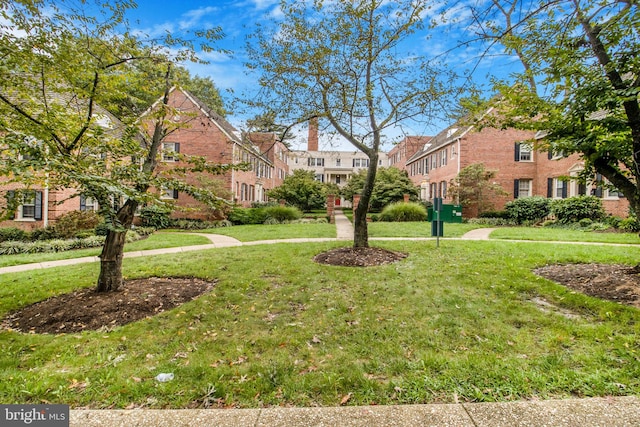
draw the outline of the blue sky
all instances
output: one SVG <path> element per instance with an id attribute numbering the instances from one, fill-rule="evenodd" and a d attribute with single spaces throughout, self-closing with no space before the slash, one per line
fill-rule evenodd
<path id="1" fill-rule="evenodd" d="M 257 88 L 254 77 L 247 75 L 244 65 L 245 60 L 244 47 L 246 43 L 246 36 L 254 31 L 256 23 L 274 17 L 281 16 L 278 0 L 225 0 L 190 1 L 137 0 L 138 7 L 128 13 L 131 26 L 153 37 L 168 31 L 178 36 L 183 30 L 209 28 L 216 26 L 222 27 L 225 37 L 217 45 L 232 52 L 231 56 L 219 53 L 201 54 L 210 64 L 185 64 L 192 74 L 211 78 L 220 90 L 228 106 L 232 104 L 233 96 L 240 96 Z M 454 50 L 447 58 L 449 63 L 460 70 L 474 68 L 473 79 L 478 83 L 486 82 L 489 76 L 505 76 L 517 66 L 514 60 L 500 55 L 490 55 L 478 63 L 480 51 L 476 46 Z M 472 37 L 472 30 L 468 26 L 450 25 L 428 42 L 421 33 L 416 35 L 411 47 L 416 53 L 429 56 L 446 51 L 459 39 Z M 467 23 L 468 11 L 466 2 L 475 0 L 461 0 L 455 7 L 439 10 L 435 8 L 431 13 L 431 17 L 440 17 L 443 11 L 450 23 L 456 20 Z M 433 135 L 446 127 L 450 123 L 438 122 L 430 125 L 407 129 L 410 134 L 421 135 Z M 228 118 L 231 123 L 240 128 L 246 118 L 232 111 Z M 304 129 L 300 129 L 300 145 L 304 142 Z M 342 145 L 338 144 L 341 149 L 350 149 L 351 145 Z M 387 135 L 392 139 L 398 135 Z"/>

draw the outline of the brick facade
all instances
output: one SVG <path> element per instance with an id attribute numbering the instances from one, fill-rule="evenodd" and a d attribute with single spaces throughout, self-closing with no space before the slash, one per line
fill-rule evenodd
<path id="1" fill-rule="evenodd" d="M 545 151 L 534 150 L 536 134 L 530 132 L 513 129 L 498 129 L 485 127 L 479 130 L 471 126 L 453 125 L 428 141 L 422 150 L 415 153 L 407 162 L 406 167 L 412 182 L 421 187 L 421 199 L 430 200 L 436 197 L 443 197 L 445 203 L 457 203 L 452 199 L 449 188 L 453 180 L 463 168 L 475 163 L 483 163 L 486 169 L 497 171 L 493 182 L 500 185 L 507 196 L 494 196 L 491 201 L 496 210 L 504 209 L 505 203 L 518 197 L 539 196 L 554 198 L 563 198 L 586 194 L 594 194 L 603 198 L 603 205 L 608 213 L 622 217 L 628 216 L 628 202 L 617 194 L 604 189 L 595 182 L 587 186 L 578 184 L 575 180 L 567 182 L 566 177 L 576 177 L 584 165 L 577 154 L 569 156 L 554 156 Z M 478 211 L 468 207 L 464 209 L 464 217 L 477 217 Z"/>
<path id="2" fill-rule="evenodd" d="M 191 173 L 182 178 L 186 183 L 200 187 L 210 185 L 214 188 L 223 188 L 226 192 L 223 197 L 242 206 L 249 207 L 252 203 L 267 201 L 266 191 L 279 185 L 288 173 L 287 156 L 288 150 L 284 144 L 276 141 L 274 134 L 261 134 L 252 139 L 243 137 L 234 127 L 191 94 L 176 87 L 170 92 L 169 105 L 175 110 L 173 120 L 184 124 L 168 134 L 164 139 L 160 155 L 161 159 L 155 173 L 161 173 L 171 168 L 187 165 L 171 155 L 176 152 L 186 156 L 204 156 L 208 162 L 222 164 L 235 164 L 242 163 L 250 165 L 250 171 L 230 171 L 220 176 L 201 173 Z M 19 227 L 25 229 L 39 228 L 48 225 L 54 225 L 57 218 L 68 212 L 85 208 L 84 202 L 74 189 L 64 189 L 48 190 L 41 188 L 34 188 L 38 195 L 39 207 L 37 218 L 18 218 L 0 223 L 2 227 Z M 155 189 L 164 200 L 173 201 L 178 208 L 173 212 L 172 217 L 199 219 L 218 219 L 220 214 L 211 210 L 187 194 L 174 191 L 170 189 Z M 0 194 L 4 196 L 9 191 L 19 188 L 19 184 L 3 185 Z M 0 204 L 6 204 L 5 197 L 0 197 Z"/>

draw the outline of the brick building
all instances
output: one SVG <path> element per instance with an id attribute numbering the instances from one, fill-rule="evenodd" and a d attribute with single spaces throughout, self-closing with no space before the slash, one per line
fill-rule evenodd
<path id="1" fill-rule="evenodd" d="M 408 159 L 412 157 L 417 152 L 423 149 L 424 145 L 433 137 L 430 136 L 407 136 L 396 145 L 387 153 L 388 161 L 388 166 L 392 166 L 402 170 L 405 170 Z"/>
<path id="2" fill-rule="evenodd" d="M 344 186 L 354 173 L 369 167 L 370 160 L 367 155 L 358 150 L 350 151 L 319 150 L 318 129 L 316 120 L 309 121 L 308 143 L 307 150 L 293 150 L 288 153 L 288 164 L 291 171 L 301 169 L 314 172 L 316 179 L 321 182 L 335 184 L 339 186 Z M 336 198 L 335 202 L 335 206 L 351 207 L 351 201 L 343 198 Z M 379 152 L 378 166 L 386 166 L 388 162 L 386 153 Z"/>
<path id="3" fill-rule="evenodd" d="M 421 188 L 421 199 L 430 200 L 436 197 L 442 197 L 445 203 L 455 203 L 448 190 L 452 181 L 463 168 L 475 163 L 483 163 L 486 169 L 497 171 L 493 182 L 499 184 L 506 192 L 507 196 L 496 196 L 492 199 L 495 209 L 502 209 L 506 202 L 521 197 L 540 196 L 552 198 L 565 198 L 585 194 L 594 194 L 603 198 L 603 204 L 607 212 L 622 217 L 628 216 L 628 203 L 618 192 L 607 190 L 598 176 L 590 186 L 578 184 L 575 180 L 566 181 L 568 177 L 576 177 L 585 166 L 577 154 L 569 156 L 556 155 L 534 149 L 535 141 L 539 139 L 533 132 L 510 129 L 499 129 L 487 127 L 481 129 L 457 123 L 430 139 L 421 149 L 408 159 L 406 165 L 407 171 L 412 181 Z M 474 209 L 465 208 L 464 217 L 472 217 L 478 214 Z"/>
<path id="4" fill-rule="evenodd" d="M 248 208 L 253 202 L 263 202 L 267 200 L 266 191 L 279 185 L 288 172 L 286 160 L 288 149 L 271 134 L 254 134 L 242 136 L 230 123 L 209 108 L 187 91 L 174 87 L 170 92 L 169 105 L 176 112 L 172 120 L 183 123 L 168 134 L 163 141 L 157 173 L 174 167 L 186 166 L 176 154 L 205 157 L 209 162 L 223 164 L 235 164 L 242 163 L 250 165 L 250 169 L 246 171 L 233 170 L 219 176 L 203 174 L 188 174 L 183 178 L 187 183 L 198 186 L 210 186 L 224 191 L 221 197 Z M 14 219 L 0 223 L 2 227 L 12 226 L 27 229 L 39 228 L 55 224 L 56 219 L 65 213 L 76 210 L 98 210 L 96 202 L 81 195 L 72 189 L 49 189 L 45 186 L 33 188 L 18 208 Z M 179 218 L 212 219 L 217 217 L 216 212 L 211 211 L 189 195 L 170 188 L 156 189 L 164 200 L 173 201 L 178 208 L 172 215 Z M 21 184 L 6 184 L 0 191 L 3 196 L 19 188 Z M 110 121 L 115 123 L 118 119 L 108 114 Z M 157 103 L 150 107 L 151 112 Z"/>

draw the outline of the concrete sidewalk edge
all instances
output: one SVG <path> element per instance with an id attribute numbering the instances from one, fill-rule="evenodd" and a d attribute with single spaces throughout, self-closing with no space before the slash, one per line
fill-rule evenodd
<path id="1" fill-rule="evenodd" d="M 208 409 L 146 410 L 142 409 L 126 410 L 70 410 L 70 426 L 96 427 L 101 426 L 178 427 L 182 426 L 197 427 L 203 426 L 238 427 L 287 426 L 291 427 L 330 426 L 358 427 L 363 426 L 411 426 L 474 427 L 552 426 L 561 427 L 586 426 L 623 427 L 640 426 L 640 397 L 631 396 L 597 398 L 489 403 L 433 404 L 382 406 L 308 407 L 274 407 L 255 409 Z"/>

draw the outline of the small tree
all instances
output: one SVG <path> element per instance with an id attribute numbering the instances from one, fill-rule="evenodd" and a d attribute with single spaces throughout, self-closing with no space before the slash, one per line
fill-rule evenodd
<path id="1" fill-rule="evenodd" d="M 161 145 L 165 137 L 184 124 L 175 122 L 176 112 L 167 105 L 170 89 L 176 82 L 173 63 L 196 59 L 193 42 L 168 36 L 164 45 L 142 40 L 127 31 L 125 13 L 134 3 L 122 0 L 105 3 L 99 12 L 101 16 L 93 17 L 84 9 L 85 2 L 42 0 L 37 2 L 0 2 L 0 17 L 4 22 L 0 29 L 0 46 L 3 62 L 0 72 L 0 143 L 1 149 L 0 174 L 9 182 L 16 182 L 25 187 L 68 188 L 98 201 L 109 228 L 100 258 L 100 271 L 97 283 L 97 291 L 115 291 L 123 284 L 122 259 L 126 233 L 132 223 L 138 206 L 153 202 L 162 203 L 155 189 L 166 187 L 178 189 L 213 205 L 222 202 L 214 193 L 187 184 L 179 175 L 161 174 L 156 172 Z M 229 168 L 207 163 L 203 158 L 185 158 L 189 171 L 219 173 Z M 215 28 L 200 34 L 204 49 L 212 50 L 208 43 L 220 38 L 220 28 Z M 150 101 L 160 99 L 144 118 L 145 131 L 141 131 L 140 118 Z M 15 207 L 15 200 L 7 207 Z"/>
<path id="2" fill-rule="evenodd" d="M 307 212 L 314 209 L 320 209 L 324 207 L 326 200 L 326 189 L 325 185 L 315 179 L 315 174 L 311 171 L 307 171 L 300 169 L 296 169 L 293 174 L 286 177 L 280 186 L 268 191 L 267 194 L 272 200 L 283 200 L 287 203 Z"/>
<path id="3" fill-rule="evenodd" d="M 406 171 L 393 167 L 387 168 L 380 168 L 377 173 L 371 197 L 370 205 L 370 209 L 376 211 L 380 211 L 386 206 L 392 203 L 403 201 L 405 194 L 409 195 L 411 201 L 417 201 L 419 194 L 419 188 L 410 180 Z M 341 189 L 340 194 L 346 199 L 351 200 L 355 194 L 362 194 L 366 180 L 366 170 L 362 170 L 353 174 L 345 186 Z"/>
<path id="4" fill-rule="evenodd" d="M 249 45 L 250 66 L 262 72 L 259 82 L 263 89 L 258 96 L 250 100 L 251 105 L 276 112 L 286 123 L 303 123 L 316 117 L 329 123 L 335 132 L 369 157 L 369 164 L 360 203 L 354 214 L 354 248 L 368 247 L 368 232 L 366 219 L 377 173 L 379 152 L 384 130 L 411 120 L 427 121 L 433 115 L 442 111 L 441 102 L 448 86 L 443 80 L 444 75 L 433 62 L 417 56 L 407 44 L 409 36 L 425 28 L 423 18 L 435 3 L 430 0 L 402 0 L 391 2 L 384 0 L 371 0 L 328 2 L 317 0 L 282 0 L 281 6 L 282 15 L 276 25 L 270 28 L 260 26 L 255 33 L 255 43 Z"/>
<path id="5" fill-rule="evenodd" d="M 492 181 L 496 175 L 496 171 L 492 170 L 486 170 L 484 164 L 480 163 L 474 163 L 462 169 L 456 177 L 451 181 L 449 192 L 451 196 L 461 205 L 466 208 L 475 209 L 478 215 L 486 211 L 494 209 L 494 198 L 498 196 L 503 196 L 508 193 L 498 184 Z"/>

